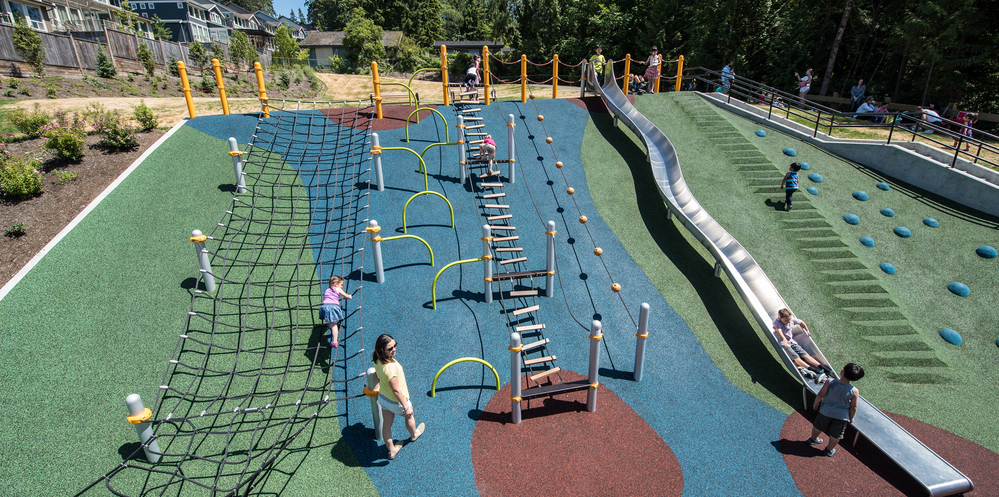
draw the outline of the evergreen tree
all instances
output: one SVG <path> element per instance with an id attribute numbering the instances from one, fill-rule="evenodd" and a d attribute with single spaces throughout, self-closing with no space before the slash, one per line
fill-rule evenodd
<path id="1" fill-rule="evenodd" d="M 208 67 L 210 62 L 210 58 L 201 42 L 191 42 L 188 47 L 188 57 L 194 66 L 192 69 L 204 69 Z"/>
<path id="2" fill-rule="evenodd" d="M 116 73 L 116 67 L 112 61 L 110 55 L 104 51 L 102 47 L 99 47 L 96 53 L 96 73 L 98 77 L 111 79 L 115 77 Z"/>
<path id="3" fill-rule="evenodd" d="M 302 25 L 306 25 L 308 21 L 306 17 L 304 16 L 301 8 L 298 8 L 298 18 L 297 23 Z"/>
<path id="4" fill-rule="evenodd" d="M 172 30 L 168 27 L 162 21 L 158 16 L 154 14 L 152 18 L 152 25 L 154 37 L 159 40 L 171 40 L 173 36 Z"/>
<path id="5" fill-rule="evenodd" d="M 153 76 L 155 71 L 155 63 L 151 49 L 145 42 L 139 42 L 137 50 L 137 56 L 145 69 L 148 76 Z"/>

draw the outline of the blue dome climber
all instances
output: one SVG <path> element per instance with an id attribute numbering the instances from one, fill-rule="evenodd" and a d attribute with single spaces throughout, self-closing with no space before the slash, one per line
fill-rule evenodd
<path id="1" fill-rule="evenodd" d="M 983 246 L 976 249 L 976 254 L 983 258 L 990 259 L 996 258 L 999 253 L 997 253 L 997 249 L 993 247 L 989 246 Z"/>
<path id="2" fill-rule="evenodd" d="M 892 264 L 888 263 L 881 263 L 879 268 L 887 274 L 891 275 L 895 274 L 896 270 L 894 266 Z"/>
<path id="3" fill-rule="evenodd" d="M 905 227 L 900 226 L 893 229 L 893 232 L 900 237 L 904 238 L 908 238 L 912 235 L 910 230 L 909 229 Z"/>
<path id="4" fill-rule="evenodd" d="M 876 186 L 880 189 L 884 191 L 889 191 L 890 189 L 890 185 L 887 185 L 889 184 L 883 182 L 879 182 Z"/>
<path id="5" fill-rule="evenodd" d="M 812 173 L 808 175 L 808 178 L 812 181 L 816 183 L 820 183 L 823 182 L 823 177 L 817 173 Z"/>
<path id="6" fill-rule="evenodd" d="M 861 237 L 860 240 L 861 244 L 867 247 L 872 247 L 876 246 L 874 240 L 870 237 L 868 237 L 864 236 L 866 237 Z"/>
<path id="7" fill-rule="evenodd" d="M 869 197 L 867 193 L 863 191 L 856 191 L 851 195 L 856 199 L 862 201 L 866 201 L 870 198 Z"/>
<path id="8" fill-rule="evenodd" d="M 848 223 L 848 224 L 855 225 L 859 224 L 860 220 L 859 217 L 853 214 L 847 214 L 843 216 L 844 221 Z"/>
<path id="9" fill-rule="evenodd" d="M 810 165 L 806 162 L 799 162 L 799 166 L 800 165 L 802 170 L 808 170 L 810 169 Z"/>
<path id="10" fill-rule="evenodd" d="M 766 132 L 763 130 L 757 130 L 755 133 L 756 135 L 760 137 L 764 137 L 767 136 Z"/>
<path id="11" fill-rule="evenodd" d="M 783 153 L 788 156 L 793 157 L 795 157 L 797 154 L 795 150 L 792 148 L 788 147 L 783 149 Z"/>
<path id="12" fill-rule="evenodd" d="M 809 194 L 814 195 L 818 195 L 818 191 L 816 188 L 812 187 L 808 187 L 806 190 Z"/>
<path id="13" fill-rule="evenodd" d="M 963 340 L 959 333 L 952 329 L 948 328 L 944 328 L 939 330 L 939 334 L 944 340 L 953 345 L 960 345 L 963 341 Z"/>
<path id="14" fill-rule="evenodd" d="M 887 217 L 894 217 L 895 214 L 893 210 L 889 208 L 882 208 L 880 211 L 881 214 Z"/>
<path id="15" fill-rule="evenodd" d="M 925 225 L 930 227 L 935 228 L 939 226 L 939 222 L 936 219 L 932 218 L 926 218 L 922 221 Z"/>
<path id="16" fill-rule="evenodd" d="M 949 290 L 956 295 L 963 297 L 967 297 L 970 293 L 970 289 L 965 284 L 958 282 L 954 282 L 947 285 L 948 290 Z"/>

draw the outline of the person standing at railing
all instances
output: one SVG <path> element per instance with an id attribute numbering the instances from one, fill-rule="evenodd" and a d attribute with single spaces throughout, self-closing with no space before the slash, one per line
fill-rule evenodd
<path id="1" fill-rule="evenodd" d="M 805 95 L 809 92 L 810 88 L 813 78 L 813 68 L 808 68 L 804 77 L 800 76 L 796 71 L 795 76 L 799 81 L 798 85 L 799 89 L 799 97 L 803 100 L 805 99 Z"/>
<path id="2" fill-rule="evenodd" d="M 602 47 L 599 43 L 595 48 L 595 54 L 589 58 L 589 62 L 592 64 L 593 68 L 597 75 L 598 81 L 601 86 L 603 85 L 603 69 L 606 62 L 606 58 L 602 54 Z"/>
<path id="3" fill-rule="evenodd" d="M 726 65 L 722 70 L 722 85 L 726 94 L 729 91 L 731 82 L 735 77 L 734 66 L 734 61 L 729 61 Z"/>
<path id="4" fill-rule="evenodd" d="M 973 137 L 973 127 L 978 119 L 978 114 L 969 112 L 964 115 L 962 123 L 964 127 L 960 130 L 959 134 L 965 134 L 969 140 Z M 959 145 L 958 137 L 956 137 L 952 147 L 956 149 Z M 969 151 L 971 144 L 966 142 L 964 151 Z"/>
<path id="5" fill-rule="evenodd" d="M 658 48 L 653 45 L 650 55 L 645 62 L 635 61 L 640 64 L 644 64 L 649 66 L 645 72 L 645 80 L 651 83 L 649 84 L 648 93 L 655 93 L 655 82 L 660 78 L 660 70 L 662 62 L 662 58 L 658 53 Z"/>
<path id="6" fill-rule="evenodd" d="M 857 84 L 857 85 L 851 88 L 851 107 L 850 111 L 853 112 L 857 110 L 862 104 L 865 100 L 866 85 L 864 85 L 864 80 L 860 79 Z"/>

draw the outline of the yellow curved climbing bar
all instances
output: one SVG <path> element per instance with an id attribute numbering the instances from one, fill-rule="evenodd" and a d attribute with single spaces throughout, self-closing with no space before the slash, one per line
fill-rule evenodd
<path id="1" fill-rule="evenodd" d="M 437 380 L 442 373 L 452 365 L 462 362 L 478 362 L 488 367 L 494 374 L 496 381 L 496 390 L 500 391 L 500 381 L 498 373 L 492 365 L 482 359 L 471 357 L 464 357 L 452 361 L 448 363 L 439 370 L 435 376 L 432 385 L 430 396 L 435 398 L 435 388 Z"/>
<path id="2" fill-rule="evenodd" d="M 406 125 L 406 142 L 410 142 L 409 133 L 410 118 L 415 114 L 417 115 L 417 124 L 419 121 L 419 117 L 418 112 L 422 110 L 429 110 L 439 115 L 444 122 L 444 126 L 446 133 L 446 141 L 450 141 L 448 125 L 446 119 L 440 112 L 435 109 L 428 107 L 419 107 L 411 112 L 407 118 Z"/>
<path id="3" fill-rule="evenodd" d="M 423 173 L 425 181 L 425 191 L 429 191 L 429 185 L 426 165 L 422 157 L 418 153 L 413 150 L 406 147 L 383 147 L 379 150 L 383 151 L 392 150 L 401 150 L 408 151 L 416 155 L 420 162 L 420 167 Z"/>
<path id="4" fill-rule="evenodd" d="M 462 142 L 455 142 L 451 143 L 447 142 L 437 142 L 439 143 L 435 143 L 431 144 L 424 148 L 424 149 L 420 154 L 421 157 L 431 148 L 435 146 L 454 145 L 458 145 Z"/>
<path id="5" fill-rule="evenodd" d="M 428 194 L 440 196 L 448 204 L 451 218 L 451 228 L 455 228 L 453 206 L 445 196 L 437 192 L 429 191 L 423 191 L 411 196 L 404 205 L 402 216 L 404 233 L 407 233 L 407 223 L 406 219 L 408 206 L 412 200 L 421 195 L 428 195 Z"/>
<path id="6" fill-rule="evenodd" d="M 429 244 L 423 239 L 417 236 L 411 235 L 399 235 L 397 236 L 381 238 L 380 237 L 380 241 L 386 241 L 400 239 L 409 238 L 416 239 L 420 241 L 427 247 L 430 254 L 431 261 L 431 266 L 435 266 L 435 262 L 434 255 L 433 251 Z"/>
<path id="7" fill-rule="evenodd" d="M 418 73 L 425 71 L 440 71 L 440 67 L 433 67 L 429 68 L 425 68 L 419 69 L 412 74 L 407 84 L 411 87 L 412 85 L 413 80 Z"/>
<path id="8" fill-rule="evenodd" d="M 474 262 L 478 262 L 482 260 L 481 256 L 480 258 L 471 259 L 456 261 L 448 264 L 441 269 L 435 276 L 432 286 L 432 297 L 433 309 L 436 310 L 436 284 L 439 277 L 444 271 L 450 267 L 461 264 L 469 263 Z"/>

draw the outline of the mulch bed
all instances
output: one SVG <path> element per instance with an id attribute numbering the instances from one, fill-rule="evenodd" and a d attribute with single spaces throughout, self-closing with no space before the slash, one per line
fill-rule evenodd
<path id="1" fill-rule="evenodd" d="M 0 196 L 0 232 L 16 223 L 24 223 L 27 232 L 19 237 L 0 236 L 0 286 L 4 285 L 96 197 L 102 192 L 148 148 L 164 134 L 164 129 L 138 134 L 138 146 L 131 150 L 115 152 L 102 149 L 97 144 L 100 139 L 97 135 L 85 137 L 85 155 L 77 163 L 55 158 L 53 153 L 42 148 L 45 139 L 28 140 L 7 144 L 7 150 L 14 155 L 30 154 L 41 161 L 46 174 L 42 193 L 32 196 L 9 199 Z M 71 171 L 79 173 L 75 181 L 60 185 L 57 171 Z"/>

